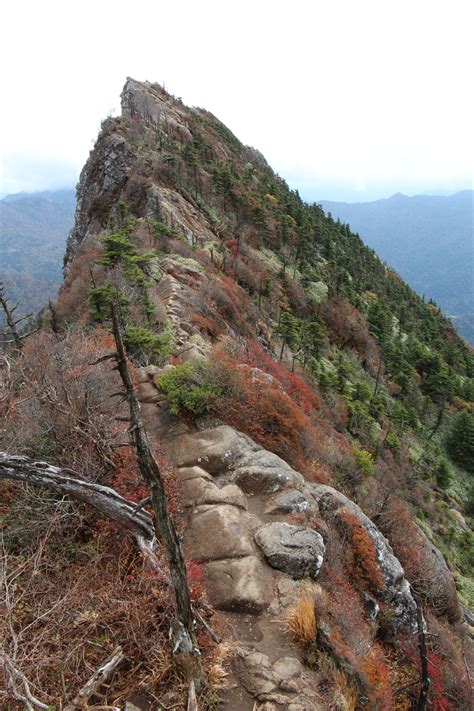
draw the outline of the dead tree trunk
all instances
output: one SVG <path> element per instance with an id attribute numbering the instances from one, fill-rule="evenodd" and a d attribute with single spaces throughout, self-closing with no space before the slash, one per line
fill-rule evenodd
<path id="1" fill-rule="evenodd" d="M 167 554 L 176 603 L 176 617 L 171 632 L 173 638 L 174 652 L 182 653 L 187 673 L 198 681 L 201 675 L 198 659 L 199 652 L 197 648 L 186 567 L 181 544 L 168 511 L 167 500 L 159 466 L 151 451 L 140 411 L 140 406 L 135 394 L 124 348 L 119 310 L 118 304 L 112 304 L 111 309 L 113 333 L 116 345 L 115 361 L 125 390 L 130 412 L 130 432 L 139 468 L 143 478 L 150 489 L 151 502 L 156 519 L 156 526 Z"/>
<path id="2" fill-rule="evenodd" d="M 415 599 L 417 607 L 418 644 L 421 664 L 421 682 L 420 691 L 416 707 L 416 711 L 425 711 L 430 687 L 430 681 L 428 667 L 428 662 L 426 644 L 426 639 L 424 627 L 424 621 L 421 607 L 419 602 Z"/>
<path id="3" fill-rule="evenodd" d="M 155 537 L 154 527 L 151 518 L 148 513 L 142 510 L 137 510 L 137 505 L 123 498 L 114 490 L 108 487 L 86 481 L 79 478 L 71 470 L 60 468 L 44 462 L 36 462 L 26 457 L 9 455 L 0 451 L 0 480 L 11 480 L 48 489 L 90 505 L 119 526 L 131 532 L 138 541 L 141 548 L 152 548 Z"/>

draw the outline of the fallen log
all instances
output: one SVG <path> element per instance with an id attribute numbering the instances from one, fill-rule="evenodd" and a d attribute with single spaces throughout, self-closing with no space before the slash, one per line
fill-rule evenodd
<path id="1" fill-rule="evenodd" d="M 135 502 L 129 501 L 121 496 L 112 488 L 87 481 L 78 477 L 76 473 L 68 469 L 57 467 L 46 462 L 34 461 L 27 457 L 11 455 L 0 451 L 0 480 L 10 480 L 51 490 L 62 495 L 68 495 L 73 499 L 87 504 L 93 507 L 120 527 L 129 531 L 137 538 L 141 548 L 152 548 L 155 540 L 154 526 L 150 516 L 146 511 L 137 507 Z"/>

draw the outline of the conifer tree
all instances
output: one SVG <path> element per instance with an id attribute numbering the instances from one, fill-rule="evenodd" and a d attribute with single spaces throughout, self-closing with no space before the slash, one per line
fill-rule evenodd
<path id="1" fill-rule="evenodd" d="M 453 460 L 468 471 L 474 473 L 474 416 L 466 411 L 463 411 L 456 419 L 447 441 L 447 448 L 450 455 Z"/>

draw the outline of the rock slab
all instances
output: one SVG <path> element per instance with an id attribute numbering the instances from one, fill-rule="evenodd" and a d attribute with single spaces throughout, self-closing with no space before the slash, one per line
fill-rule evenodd
<path id="1" fill-rule="evenodd" d="M 205 577 L 210 603 L 217 609 L 240 612 L 247 612 L 257 614 L 267 608 L 273 596 L 272 576 L 267 566 L 263 565 L 256 556 L 248 556 L 242 558 L 209 562 L 205 566 Z"/>

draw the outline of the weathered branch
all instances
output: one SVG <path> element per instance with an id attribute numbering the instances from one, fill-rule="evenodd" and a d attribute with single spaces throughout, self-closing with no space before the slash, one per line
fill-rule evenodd
<path id="1" fill-rule="evenodd" d="M 5 294 L 4 284 L 0 283 L 0 303 L 5 313 L 7 324 L 12 334 L 13 340 L 18 350 L 21 350 L 23 346 L 23 340 L 20 336 L 16 327 L 16 324 L 13 316 L 13 312 L 16 307 L 10 308 L 8 304 L 8 300 Z"/>
<path id="2" fill-rule="evenodd" d="M 120 663 L 124 660 L 125 656 L 120 645 L 113 652 L 111 656 L 102 666 L 97 669 L 93 675 L 79 691 L 73 701 L 64 707 L 64 711 L 75 711 L 75 709 L 83 709 L 88 708 L 88 702 L 91 697 L 97 693 L 100 687 L 106 683 Z"/>
<path id="3" fill-rule="evenodd" d="M 187 711 L 198 711 L 198 706 L 197 702 L 195 686 L 194 679 L 191 679 L 188 690 Z"/>
<path id="4" fill-rule="evenodd" d="M 136 504 L 125 499 L 111 488 L 80 479 L 73 471 L 51 465 L 45 462 L 35 462 L 27 457 L 9 455 L 0 451 L 0 480 L 11 480 L 48 489 L 88 504 L 92 506 L 119 526 L 129 531 L 138 538 L 144 539 L 150 547 L 155 539 L 154 527 L 148 512 L 141 510 L 135 510 Z"/>

